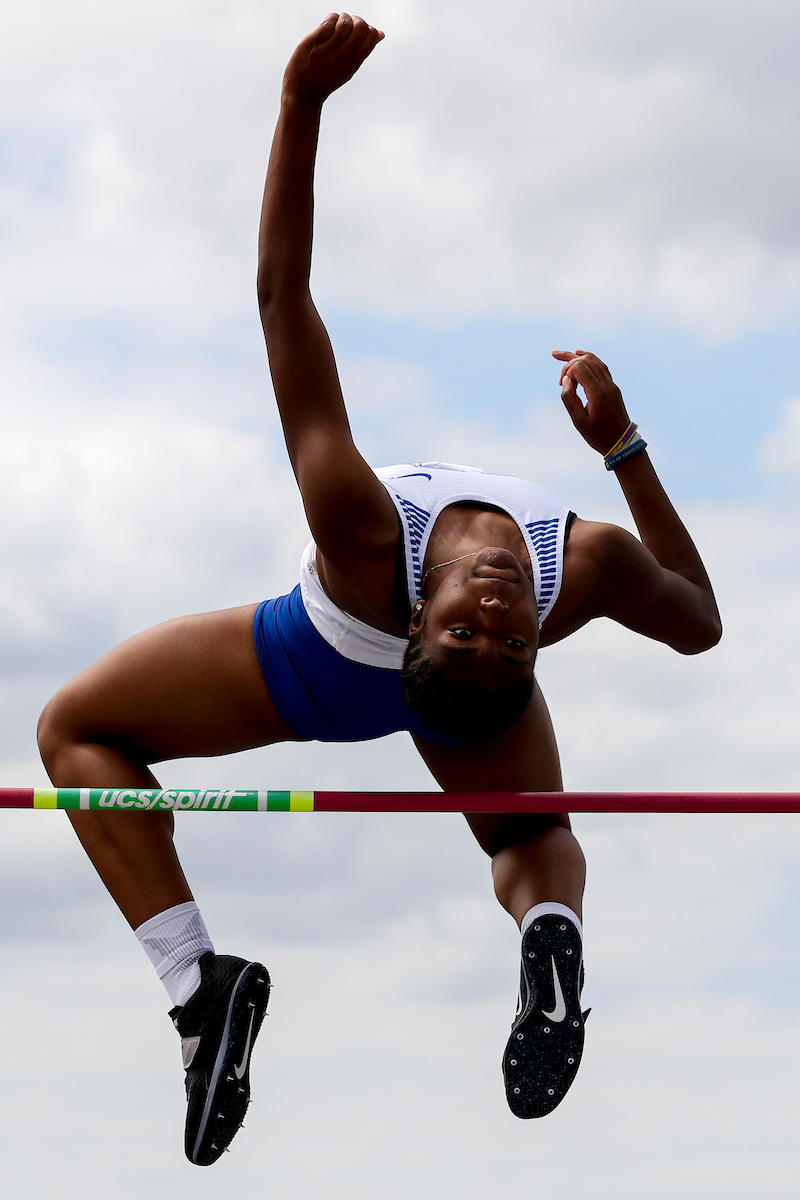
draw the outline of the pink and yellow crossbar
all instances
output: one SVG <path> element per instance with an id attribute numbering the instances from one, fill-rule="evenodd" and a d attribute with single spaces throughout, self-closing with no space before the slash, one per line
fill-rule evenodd
<path id="1" fill-rule="evenodd" d="M 487 812 L 510 813 L 528 812 L 665 813 L 775 813 L 800 812 L 800 793 L 580 792 L 348 792 L 218 789 L 38 788 L 0 788 L 0 808 L 68 809 L 145 811 L 160 810 L 186 811 L 397 812 Z"/>

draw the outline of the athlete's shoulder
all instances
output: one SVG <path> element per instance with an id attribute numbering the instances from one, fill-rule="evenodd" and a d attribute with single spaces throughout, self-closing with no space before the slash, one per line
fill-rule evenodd
<path id="1" fill-rule="evenodd" d="M 634 536 L 622 528 L 613 524 L 582 519 L 576 516 L 572 522 L 565 549 L 565 575 L 582 573 L 596 581 L 598 577 L 615 568 L 620 568 L 626 560 L 640 545 Z"/>

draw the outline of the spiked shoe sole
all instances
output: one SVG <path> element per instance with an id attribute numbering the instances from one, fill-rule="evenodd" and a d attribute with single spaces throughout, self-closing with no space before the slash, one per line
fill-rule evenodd
<path id="1" fill-rule="evenodd" d="M 515 1116 L 525 1119 L 546 1116 L 560 1103 L 575 1078 L 581 1059 L 584 1037 L 584 1017 L 580 1008 L 580 990 L 582 982 L 582 948 L 580 935 L 571 921 L 555 914 L 545 914 L 528 927 L 522 942 L 520 1005 L 503 1058 L 503 1070 L 508 1104 Z"/>

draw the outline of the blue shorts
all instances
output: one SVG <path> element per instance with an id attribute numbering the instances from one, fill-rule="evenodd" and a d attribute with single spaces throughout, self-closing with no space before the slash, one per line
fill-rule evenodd
<path id="1" fill-rule="evenodd" d="M 344 657 L 325 641 L 307 616 L 299 584 L 290 594 L 260 603 L 254 618 L 255 645 L 270 695 L 281 717 L 300 739 L 328 742 L 349 742 L 369 740 L 403 730 L 428 740 L 448 744 L 459 744 L 458 740 L 427 730 L 406 702 L 399 671 L 364 665 Z"/>

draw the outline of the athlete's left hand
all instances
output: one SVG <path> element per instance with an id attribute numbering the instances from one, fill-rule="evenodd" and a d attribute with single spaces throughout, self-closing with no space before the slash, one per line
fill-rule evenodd
<path id="1" fill-rule="evenodd" d="M 554 358 L 565 364 L 562 369 L 560 379 L 562 400 L 576 428 L 591 447 L 604 456 L 626 431 L 630 421 L 620 389 L 615 384 L 607 367 L 595 354 L 581 350 L 572 351 L 552 351 Z M 583 387 L 586 398 L 585 405 L 576 391 L 578 385 Z"/>
<path id="2" fill-rule="evenodd" d="M 320 107 L 330 94 L 349 81 L 384 36 L 383 32 L 370 25 L 360 17 L 341 12 L 329 14 L 319 26 L 298 45 L 286 68 L 283 84 L 283 99 L 315 107 Z"/>

